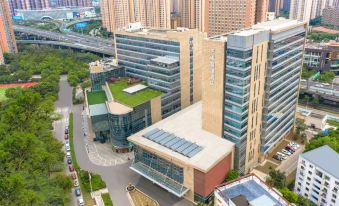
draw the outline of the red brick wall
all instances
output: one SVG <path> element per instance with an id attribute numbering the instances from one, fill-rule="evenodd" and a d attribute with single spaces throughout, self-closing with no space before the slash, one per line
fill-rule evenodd
<path id="1" fill-rule="evenodd" d="M 232 153 L 231 153 L 227 156 L 210 170 L 208 173 L 204 173 L 200 171 L 195 169 L 194 172 L 194 192 L 205 197 L 209 195 L 212 191 L 213 192 L 215 187 L 223 182 L 228 172 L 231 168 L 232 162 Z"/>

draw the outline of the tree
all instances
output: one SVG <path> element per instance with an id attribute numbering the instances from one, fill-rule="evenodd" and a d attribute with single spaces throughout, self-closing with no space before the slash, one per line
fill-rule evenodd
<path id="1" fill-rule="evenodd" d="M 298 195 L 291 191 L 286 187 L 283 187 L 283 188 L 279 190 L 282 194 L 284 198 L 286 198 L 289 202 L 294 203 L 296 203 L 298 200 Z"/>
<path id="2" fill-rule="evenodd" d="M 238 170 L 233 169 L 229 171 L 226 177 L 225 182 L 226 182 L 236 179 L 240 176 L 240 174 Z"/>
<path id="3" fill-rule="evenodd" d="M 300 134 L 304 133 L 307 128 L 308 127 L 304 124 L 303 120 L 297 119 L 296 120 L 295 126 L 296 128 L 296 134 L 298 135 L 302 135 Z"/>
<path id="4" fill-rule="evenodd" d="M 306 198 L 302 196 L 299 195 L 298 198 L 298 200 L 296 204 L 299 206 L 316 206 L 316 204 L 315 204 Z"/>
<path id="5" fill-rule="evenodd" d="M 275 187 L 279 189 L 283 188 L 285 185 L 285 181 L 286 179 L 285 174 L 277 170 L 272 170 L 269 172 L 269 176 L 266 181 L 267 181 L 267 182 L 270 186 Z"/>

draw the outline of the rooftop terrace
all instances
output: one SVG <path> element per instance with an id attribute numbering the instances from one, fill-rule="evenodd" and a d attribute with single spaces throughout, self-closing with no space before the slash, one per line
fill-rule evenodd
<path id="1" fill-rule="evenodd" d="M 113 83 L 109 83 L 109 88 L 115 101 L 130 107 L 134 107 L 149 101 L 154 98 L 162 95 L 163 94 L 159 91 L 148 88 L 146 88 L 138 92 L 131 94 L 128 93 L 123 91 L 125 89 L 134 85 L 128 85 L 128 78 L 123 78 Z"/>
<path id="2" fill-rule="evenodd" d="M 261 180 L 257 176 L 253 175 L 242 177 L 236 180 L 226 184 L 217 188 L 217 193 L 226 201 L 232 201 L 236 206 L 243 205 L 238 202 L 243 202 L 244 198 L 249 204 L 247 205 L 258 206 L 286 206 L 291 205 L 290 203 L 280 196 L 280 194 L 274 191 L 274 189 L 268 186 Z M 239 201 L 240 198 L 243 201 Z"/>
<path id="3" fill-rule="evenodd" d="M 107 99 L 106 95 L 104 91 L 98 91 L 94 92 L 87 92 L 87 100 L 89 105 L 101 104 L 106 102 L 107 100 Z"/>

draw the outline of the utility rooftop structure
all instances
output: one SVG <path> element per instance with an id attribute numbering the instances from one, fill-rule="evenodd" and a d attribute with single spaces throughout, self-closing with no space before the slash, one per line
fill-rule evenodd
<path id="1" fill-rule="evenodd" d="M 289 202 L 282 197 L 275 189 L 270 187 L 263 181 L 258 177 L 252 174 L 247 176 L 239 178 L 233 181 L 229 182 L 217 187 L 215 191 L 215 198 L 214 205 L 217 206 L 293 206 Z"/>
<path id="2" fill-rule="evenodd" d="M 170 192 L 179 197 L 184 197 L 192 201 L 203 201 L 209 198 L 215 186 L 221 183 L 224 179 L 227 173 L 232 167 L 232 163 L 234 144 L 211 133 L 202 129 L 202 103 L 198 102 L 167 118 L 154 124 L 151 126 L 137 133 L 130 136 L 128 140 L 133 143 L 135 152 L 135 160 L 130 168 Z"/>

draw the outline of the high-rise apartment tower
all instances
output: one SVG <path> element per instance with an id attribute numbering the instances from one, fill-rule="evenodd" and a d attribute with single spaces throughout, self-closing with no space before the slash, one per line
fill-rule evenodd
<path id="1" fill-rule="evenodd" d="M 3 54 L 6 53 L 11 52 L 15 52 L 17 51 L 15 38 L 12 24 L 11 20 L 10 9 L 7 1 L 0 1 L 0 64 L 4 63 Z"/>
<path id="2" fill-rule="evenodd" d="M 103 26 L 109 30 L 107 31 L 114 32 L 118 30 L 123 30 L 129 23 L 140 22 L 144 27 L 165 28 L 170 28 L 171 24 L 170 20 L 171 16 L 171 0 L 113 0 L 101 0 L 101 11 Z"/>

